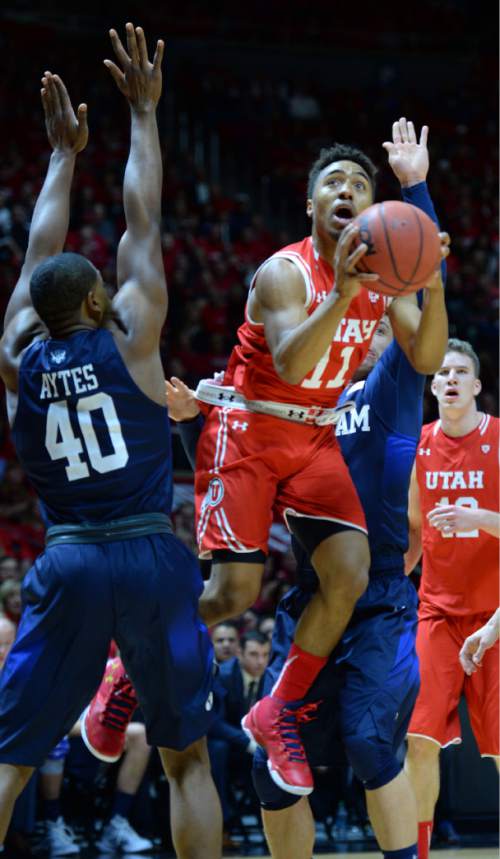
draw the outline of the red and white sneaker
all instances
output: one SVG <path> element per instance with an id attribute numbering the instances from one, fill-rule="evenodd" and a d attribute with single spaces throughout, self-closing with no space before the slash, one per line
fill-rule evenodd
<path id="1" fill-rule="evenodd" d="M 268 756 L 267 766 L 274 782 L 285 791 L 297 795 L 307 795 L 312 792 L 314 785 L 312 773 L 308 764 L 298 728 L 300 721 L 308 721 L 310 717 L 306 714 L 312 709 L 316 709 L 317 704 L 302 706 L 288 703 L 276 697 L 266 696 L 255 704 L 241 721 L 241 725 L 247 736 L 265 749 Z"/>
<path id="2" fill-rule="evenodd" d="M 100 760 L 107 762 L 117 761 L 123 753 L 125 742 L 126 729 L 138 705 L 136 694 L 119 656 L 107 661 L 105 673 L 96 694 L 82 715 L 81 724 L 81 738 L 91 753 Z"/>

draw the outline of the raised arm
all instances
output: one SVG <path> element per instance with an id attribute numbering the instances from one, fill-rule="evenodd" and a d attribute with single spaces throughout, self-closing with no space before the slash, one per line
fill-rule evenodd
<path id="1" fill-rule="evenodd" d="M 161 214 L 162 164 L 156 116 L 156 111 L 162 88 L 161 64 L 163 55 L 163 41 L 158 41 L 153 61 L 149 62 L 146 42 L 143 30 L 128 23 L 126 27 L 128 53 L 114 29 L 110 31 L 111 42 L 120 67 L 110 60 L 104 61 L 118 87 L 129 103 L 131 118 L 130 150 L 125 172 L 123 194 L 126 228 L 118 249 L 117 268 L 119 290 L 114 300 L 114 306 L 125 326 L 131 346 L 139 352 L 149 353 L 158 346 L 158 339 L 167 313 L 167 291 L 161 251 Z"/>
<path id="2" fill-rule="evenodd" d="M 422 311 L 419 310 L 414 296 L 396 298 L 388 310 L 396 339 L 415 370 L 423 374 L 432 373 L 440 366 L 448 338 L 448 322 L 444 298 L 443 279 L 445 271 L 442 264 L 441 277 L 437 275 L 432 277 L 424 291 Z M 412 200 L 437 221 L 425 184 L 429 166 L 429 157 L 427 145 L 428 127 L 423 126 L 418 142 L 413 123 L 403 118 L 393 124 L 392 132 L 393 140 L 383 144 L 389 156 L 389 163 L 402 187 L 404 199 L 410 201 L 411 190 L 421 186 L 420 202 Z M 442 260 L 449 254 L 449 236 L 445 233 L 440 233 L 442 244 Z"/>
<path id="3" fill-rule="evenodd" d="M 81 103 L 75 116 L 66 88 L 60 77 L 48 71 L 43 76 L 41 94 L 48 140 L 53 149 L 46 177 L 33 212 L 26 255 L 19 279 L 8 303 L 4 323 L 4 330 L 19 312 L 31 306 L 30 291 L 29 287 L 31 276 L 36 266 L 46 258 L 61 252 L 65 243 L 69 222 L 70 191 L 77 153 L 85 147 L 88 138 L 87 117 L 87 106 Z"/>
<path id="4" fill-rule="evenodd" d="M 420 559 L 422 552 L 421 525 L 421 514 L 420 497 L 415 464 L 412 471 L 409 493 L 408 507 L 409 529 L 409 547 L 405 557 L 405 574 L 410 574 Z"/>
<path id="5" fill-rule="evenodd" d="M 305 309 L 305 289 L 302 277 L 295 266 L 286 260 L 275 260 L 268 263 L 257 279 L 256 292 L 267 342 L 272 355 L 276 370 L 280 377 L 290 384 L 299 384 L 321 359 L 329 347 L 337 329 L 350 303 L 359 291 L 361 282 L 377 280 L 377 275 L 357 273 L 355 267 L 368 248 L 363 242 L 356 249 L 351 250 L 359 229 L 349 224 L 342 233 L 337 245 L 334 264 L 335 272 L 335 288 L 309 317 Z"/>

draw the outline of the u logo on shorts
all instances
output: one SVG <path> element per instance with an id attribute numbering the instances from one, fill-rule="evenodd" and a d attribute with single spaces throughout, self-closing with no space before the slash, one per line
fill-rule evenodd
<path id="1" fill-rule="evenodd" d="M 224 486 L 222 480 L 218 477 L 214 477 L 209 483 L 208 488 L 203 503 L 203 510 L 207 506 L 214 507 L 218 506 L 221 502 L 224 496 Z"/>

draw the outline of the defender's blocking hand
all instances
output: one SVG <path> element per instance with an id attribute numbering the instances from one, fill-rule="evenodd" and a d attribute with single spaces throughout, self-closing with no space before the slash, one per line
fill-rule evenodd
<path id="1" fill-rule="evenodd" d="M 163 40 L 158 40 L 153 62 L 149 61 L 146 41 L 143 29 L 139 27 L 134 28 L 133 24 L 127 22 L 126 31 L 128 54 L 117 33 L 114 29 L 110 30 L 110 36 L 115 55 L 122 68 L 107 58 L 104 63 L 109 70 L 118 87 L 128 100 L 132 109 L 138 112 L 147 112 L 151 110 L 155 110 L 161 95 L 162 83 L 161 63 L 163 58 L 164 44 Z"/>
<path id="2" fill-rule="evenodd" d="M 42 78 L 41 98 L 44 111 L 47 135 L 53 150 L 76 154 L 84 149 L 88 141 L 87 104 L 79 104 L 76 116 L 67 91 L 61 78 L 47 70 Z"/>
<path id="3" fill-rule="evenodd" d="M 428 134 L 429 130 L 428 126 L 423 126 L 421 131 L 420 138 L 418 142 L 413 122 L 403 117 L 392 124 L 392 142 L 387 141 L 382 144 L 388 153 L 390 166 L 403 187 L 408 187 L 426 180 L 429 167 L 429 155 L 427 145 Z"/>

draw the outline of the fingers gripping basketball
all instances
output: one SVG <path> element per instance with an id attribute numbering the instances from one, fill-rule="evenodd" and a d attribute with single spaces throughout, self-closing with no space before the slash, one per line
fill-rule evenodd
<path id="1" fill-rule="evenodd" d="M 410 204 L 398 201 L 388 201 L 370 206 L 358 215 L 354 222 L 360 228 L 359 241 L 368 245 L 368 250 L 357 265 L 359 271 L 378 274 L 379 280 L 368 285 L 371 290 L 393 296 L 412 293 L 425 286 L 440 263 L 440 240 L 437 227 L 431 219 L 421 210 Z"/>

